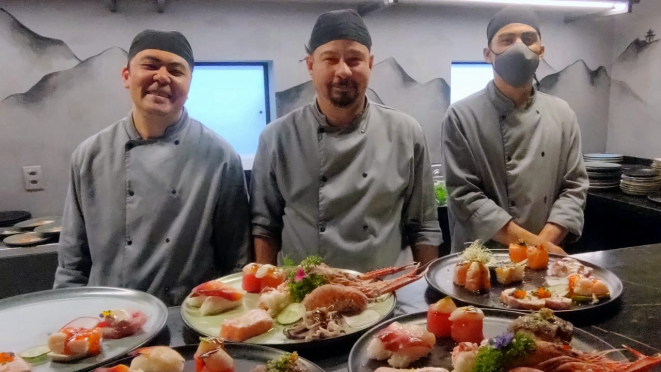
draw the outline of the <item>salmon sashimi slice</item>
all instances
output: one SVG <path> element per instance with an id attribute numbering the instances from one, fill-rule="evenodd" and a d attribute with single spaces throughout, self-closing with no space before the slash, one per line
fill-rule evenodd
<path id="1" fill-rule="evenodd" d="M 241 342 L 269 331 L 273 325 L 273 320 L 265 310 L 259 309 L 254 309 L 237 318 L 224 320 L 221 326 L 220 336 L 229 341 Z"/>

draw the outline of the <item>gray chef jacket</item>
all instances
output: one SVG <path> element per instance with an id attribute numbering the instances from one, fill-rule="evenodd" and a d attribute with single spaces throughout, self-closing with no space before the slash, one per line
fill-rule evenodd
<path id="1" fill-rule="evenodd" d="M 252 171 L 251 192 L 252 235 L 281 239 L 280 261 L 286 256 L 298 261 L 312 254 L 320 255 L 328 265 L 364 271 L 393 265 L 397 262 L 412 259 L 408 244 L 438 246 L 442 240 L 438 221 L 429 156 L 421 126 L 410 116 L 387 107 L 368 101 L 362 114 L 348 127 L 344 129 L 330 126 L 318 107 L 315 101 L 269 124 L 260 136 L 259 145 Z"/>
<path id="2" fill-rule="evenodd" d="M 73 153 L 71 161 L 71 179 L 63 216 L 63 224 L 59 244 L 59 263 L 55 278 L 55 288 L 74 286 L 95 285 L 133 288 L 154 294 L 169 305 L 180 304 L 192 288 L 202 282 L 232 271 L 246 263 L 250 236 L 249 208 L 241 160 L 230 144 L 184 112 L 181 119 L 167 129 L 161 138 L 143 140 L 135 129 L 131 115 L 84 141 Z"/>
<path id="3" fill-rule="evenodd" d="M 481 91 L 450 106 L 443 122 L 442 133 L 443 162 L 447 189 L 450 226 L 453 252 L 462 251 L 466 243 L 479 239 L 487 242 L 510 220 L 537 235 L 548 221 L 565 227 L 573 239 L 580 236 L 584 221 L 583 210 L 586 200 L 588 180 L 582 157 L 580 132 L 576 116 L 564 100 L 536 91 L 525 107 L 516 108 L 513 102 L 499 91 L 492 81 Z"/>

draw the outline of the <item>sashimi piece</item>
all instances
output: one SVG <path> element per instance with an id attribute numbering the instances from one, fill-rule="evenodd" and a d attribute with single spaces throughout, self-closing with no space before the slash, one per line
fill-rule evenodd
<path id="1" fill-rule="evenodd" d="M 110 339 L 117 339 L 130 336 L 136 333 L 147 321 L 147 315 L 139 310 L 116 309 L 114 310 L 108 310 L 101 313 L 100 316 L 103 320 L 99 325 L 103 332 L 103 338 Z"/>
<path id="2" fill-rule="evenodd" d="M 570 298 L 562 297 L 553 297 L 544 299 L 545 301 L 545 307 L 546 307 L 553 310 L 567 310 L 571 308 L 572 301 Z"/>
<path id="3" fill-rule="evenodd" d="M 477 354 L 479 349 L 479 345 L 475 343 L 467 342 L 461 342 L 456 346 L 455 346 L 452 352 L 452 360 L 453 372 L 472 372 L 477 358 Z"/>
<path id="4" fill-rule="evenodd" d="M 450 315 L 449 319 L 452 323 L 451 330 L 451 337 L 456 342 L 468 342 L 479 343 L 484 339 L 483 332 L 483 324 L 484 314 L 480 309 L 473 306 L 459 307 Z"/>
<path id="5" fill-rule="evenodd" d="M 490 273 L 487 267 L 482 263 L 477 261 L 473 261 L 470 265 L 467 272 L 466 277 L 466 283 L 465 288 L 470 291 L 477 293 L 483 292 L 487 292 L 491 289 L 490 278 Z"/>
<path id="6" fill-rule="evenodd" d="M 227 340 L 232 341 L 241 342 L 269 331 L 273 325 L 273 320 L 265 310 L 259 309 L 255 309 L 237 318 L 224 320 L 222 323 L 220 336 Z"/>
<path id="7" fill-rule="evenodd" d="M 367 354 L 370 359 L 382 360 L 387 359 L 390 366 L 397 368 L 403 368 L 423 357 L 429 355 L 436 341 L 436 337 L 422 326 L 414 325 L 404 326 L 397 322 L 394 322 L 386 328 L 378 332 L 370 342 L 367 349 Z"/>
<path id="8" fill-rule="evenodd" d="M 466 282 L 466 275 L 471 262 L 465 261 L 467 262 L 461 262 L 455 265 L 453 279 L 453 283 L 457 285 L 465 286 Z"/>
<path id="9" fill-rule="evenodd" d="M 54 360 L 59 361 L 69 361 L 78 358 L 97 355 L 101 353 L 101 347 L 102 331 L 99 327 L 91 330 L 83 328 L 72 328 L 66 327 L 49 336 L 48 341 L 48 347 L 53 352 L 48 355 Z"/>

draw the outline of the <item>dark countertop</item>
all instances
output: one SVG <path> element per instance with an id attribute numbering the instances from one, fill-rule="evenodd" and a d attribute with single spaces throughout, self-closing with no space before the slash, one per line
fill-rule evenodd
<path id="1" fill-rule="evenodd" d="M 650 201 L 646 196 L 639 196 L 629 195 L 623 192 L 618 188 L 614 189 L 608 190 L 589 190 L 589 197 L 592 196 L 599 199 L 616 203 L 626 206 L 632 207 L 656 213 L 661 213 L 661 204 Z"/>
<path id="2" fill-rule="evenodd" d="M 625 344 L 649 355 L 659 353 L 661 346 L 661 333 L 658 328 L 661 323 L 661 252 L 661 244 L 580 254 L 575 257 L 608 269 L 615 273 L 623 282 L 624 290 L 620 301 L 606 307 L 602 307 L 596 314 L 585 314 L 571 321 L 577 326 L 601 338 L 615 347 Z M 429 288 L 425 280 L 422 279 L 397 291 L 398 301 L 394 316 L 427 310 L 428 305 L 442 297 Z M 186 327 L 181 319 L 179 307 L 170 307 L 166 329 L 150 343 L 155 344 L 175 346 L 199 342 L 197 335 Z M 335 350 L 335 356 L 302 354 L 327 371 L 346 371 L 348 356 L 352 342 L 344 348 Z M 654 370 L 661 371 L 661 367 Z"/>

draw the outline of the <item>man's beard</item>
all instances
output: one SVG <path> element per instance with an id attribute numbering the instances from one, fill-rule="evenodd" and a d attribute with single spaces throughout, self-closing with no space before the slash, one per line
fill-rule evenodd
<path id="1" fill-rule="evenodd" d="M 344 108 L 349 106 L 356 102 L 358 98 L 358 86 L 356 82 L 350 79 L 346 79 L 336 83 L 330 82 L 327 85 L 328 93 L 331 103 L 335 106 L 340 108 Z M 349 90 L 333 91 L 334 87 L 338 88 L 347 89 Z"/>

